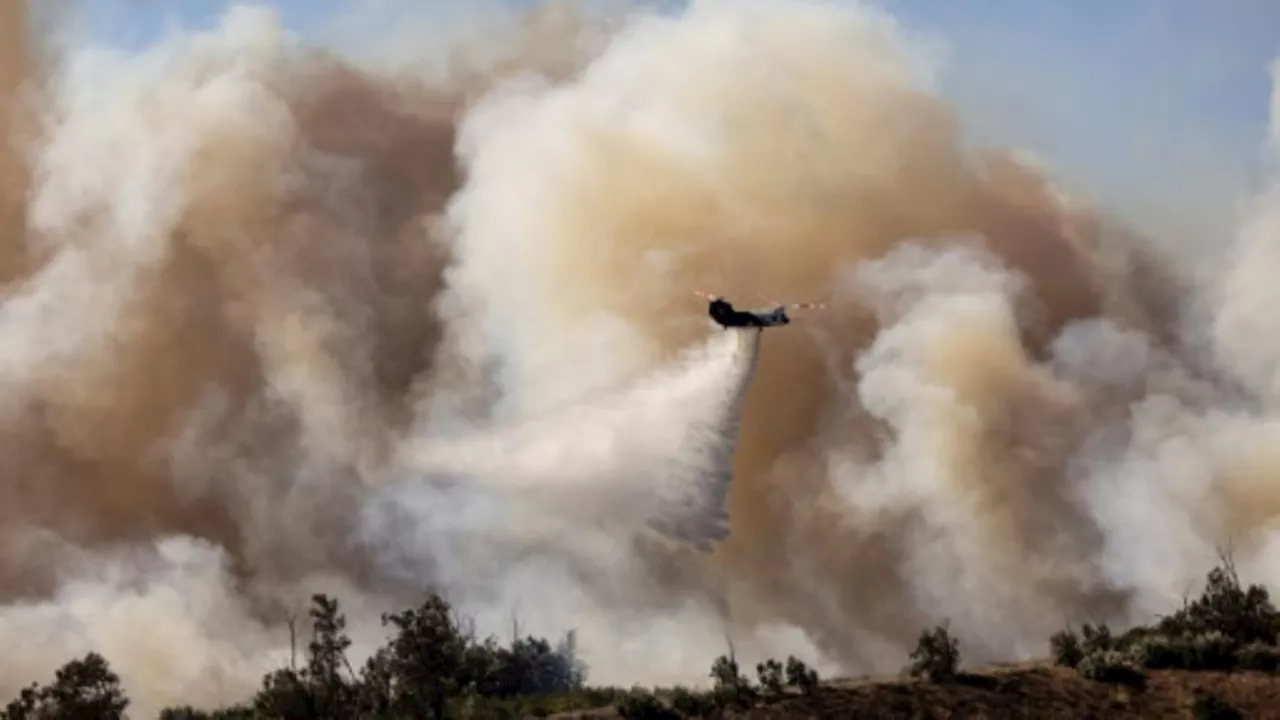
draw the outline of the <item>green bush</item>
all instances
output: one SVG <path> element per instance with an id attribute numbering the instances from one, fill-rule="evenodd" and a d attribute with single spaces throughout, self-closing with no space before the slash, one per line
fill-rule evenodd
<path id="1" fill-rule="evenodd" d="M 1084 656 L 1102 651 L 1117 649 L 1117 643 L 1109 627 L 1105 624 L 1094 625 L 1085 623 L 1081 628 L 1081 649 Z"/>
<path id="2" fill-rule="evenodd" d="M 1193 637 L 1157 634 L 1144 637 L 1129 650 L 1129 654 L 1139 666 L 1150 669 L 1220 670 L 1229 670 L 1237 665 L 1236 645 L 1231 639 L 1217 632 L 1210 632 Z"/>
<path id="3" fill-rule="evenodd" d="M 1077 667 L 1084 655 L 1079 637 L 1068 628 L 1051 636 L 1050 641 L 1051 654 L 1056 665 L 1073 668 Z"/>
<path id="4" fill-rule="evenodd" d="M 1280 648 L 1262 642 L 1254 642 L 1239 648 L 1236 652 L 1236 665 L 1239 669 L 1274 673 L 1280 669 Z"/>
<path id="5" fill-rule="evenodd" d="M 1271 601 L 1268 591 L 1258 584 L 1243 588 L 1230 560 L 1224 558 L 1222 565 L 1213 569 L 1207 576 L 1205 588 L 1200 597 L 1172 615 L 1162 619 L 1157 628 L 1160 632 L 1175 636 L 1199 636 L 1217 632 L 1241 646 L 1259 642 L 1274 646 L 1280 633 L 1280 614 Z"/>
<path id="6" fill-rule="evenodd" d="M 671 707 L 683 717 L 689 718 L 698 717 L 706 717 L 714 711 L 716 706 L 715 702 L 705 694 L 692 692 L 685 688 L 680 687 L 674 689 L 671 694 Z"/>
<path id="7" fill-rule="evenodd" d="M 46 686 L 32 685 L 26 688 L 0 712 L 0 720 L 43 720 L 50 718 L 61 720 L 122 720 L 129 701 L 122 690 L 119 679 L 102 656 L 91 652 L 81 659 L 73 660 L 56 671 L 54 681 Z"/>
<path id="8" fill-rule="evenodd" d="M 1081 660 L 1076 671 L 1085 679 L 1100 682 L 1126 684 L 1140 684 L 1142 677 L 1140 673 L 1132 667 L 1127 657 L 1123 652 L 1113 649 L 1104 649 L 1087 653 Z"/>
<path id="9" fill-rule="evenodd" d="M 1191 643 L 1183 639 L 1159 634 L 1144 637 L 1129 649 L 1129 655 L 1137 665 L 1152 670 L 1187 668 L 1192 662 L 1191 656 L 1192 650 Z"/>
<path id="10" fill-rule="evenodd" d="M 955 681 L 960 659 L 958 640 L 952 637 L 944 626 L 940 625 L 929 631 L 923 631 L 919 637 L 916 649 L 910 655 L 911 663 L 907 670 L 912 677 L 925 679 L 930 682 L 941 683 Z"/>
<path id="11" fill-rule="evenodd" d="M 788 685 L 795 687 L 805 694 L 810 694 L 816 689 L 819 683 L 819 677 L 817 671 L 811 668 L 794 656 L 788 656 L 785 669 Z"/>
<path id="12" fill-rule="evenodd" d="M 757 693 L 749 679 L 742 674 L 736 661 L 732 656 L 721 656 L 714 662 L 710 675 L 714 682 L 714 693 L 719 704 L 723 706 L 737 706 L 744 707 L 752 705 L 757 698 Z"/>
<path id="13" fill-rule="evenodd" d="M 680 720 L 681 715 L 667 707 L 652 693 L 641 690 L 636 690 L 625 697 L 617 706 L 617 713 L 626 720 Z"/>
<path id="14" fill-rule="evenodd" d="M 785 686 L 783 670 L 783 665 L 775 659 L 770 659 L 762 663 L 757 664 L 757 676 L 760 687 L 767 695 L 776 698 L 785 695 Z"/>

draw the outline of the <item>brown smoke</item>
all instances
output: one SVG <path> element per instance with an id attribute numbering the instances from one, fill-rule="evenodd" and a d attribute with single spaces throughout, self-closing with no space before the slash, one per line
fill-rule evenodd
<path id="1" fill-rule="evenodd" d="M 566 394 L 601 358 L 574 357 L 596 340 L 589 319 L 601 308 L 631 322 L 636 334 L 660 345 L 655 363 L 704 331 L 684 318 L 702 311 L 689 290 L 712 290 L 742 304 L 827 299 L 829 307 L 786 329 L 769 331 L 745 410 L 731 508 L 734 533 L 718 557 L 732 591 L 729 604 L 743 626 L 783 619 L 806 629 L 847 668 L 885 663 L 883 644 L 903 648 L 930 618 L 962 612 L 961 632 L 974 656 L 997 656 L 1038 642 L 1068 615 L 1115 616 L 1126 611 L 1126 592 L 1100 575 L 1105 534 L 1079 497 L 1074 467 L 1095 427 L 1122 419 L 1126 407 L 1114 388 L 1095 394 L 1046 366 L 1064 329 L 1082 319 L 1101 319 L 1149 338 L 1158 351 L 1177 354 L 1178 276 L 1149 246 L 1113 220 L 1067 199 L 1043 174 L 1005 151 L 966 148 L 958 119 L 946 104 L 911 81 L 904 49 L 868 12 L 818 3 L 702 3 L 694 3 L 679 21 L 652 21 L 611 46 L 584 77 L 544 95 L 537 89 L 489 104 L 471 120 L 469 165 L 476 173 L 455 210 L 462 248 L 485 260 L 463 261 L 466 291 L 542 308 L 536 328 L 518 336 L 514 393 L 533 407 Z M 1026 287 L 977 306 L 958 294 L 952 324 L 907 326 L 901 311 L 874 313 L 875 293 L 849 292 L 848 268 L 885 257 L 912 241 L 938 251 L 979 236 L 999 264 L 989 272 L 1022 276 Z M 950 396 L 937 408 L 895 423 L 870 415 L 856 395 L 855 383 L 881 380 L 857 362 L 878 342 L 919 332 L 900 368 Z M 920 497 L 904 508 L 860 515 L 841 499 L 837 486 L 865 482 L 833 471 L 832 461 L 852 457 L 863 474 L 907 486 L 910 459 L 897 454 L 932 454 L 956 497 Z M 948 533 L 965 533 L 953 597 L 921 597 L 922 557 L 942 564 Z M 942 296 L 973 258 L 932 272 L 907 255 L 865 273 L 918 277 L 919 294 Z M 508 252 L 547 275 L 516 291 L 484 262 Z M 924 517 L 935 503 L 964 506 L 972 516 L 939 529 Z M 929 445 L 906 449 L 905 422 L 919 423 Z M 536 344 L 535 337 L 561 337 L 560 348 Z M 993 588 L 985 601 L 968 594 L 978 587 Z M 633 363 L 611 359 L 625 376 Z"/>
<path id="2" fill-rule="evenodd" d="M 433 307 L 450 251 L 431 237 L 433 224 L 460 180 L 453 156 L 455 122 L 470 98 L 505 71 L 469 72 L 463 81 L 438 87 L 415 77 L 378 77 L 326 52 L 282 46 L 269 17 L 249 8 L 232 11 L 219 48 L 179 52 L 165 86 L 129 98 L 123 84 L 87 107 L 56 93 L 40 62 L 26 2 L 0 2 L 0 131 L 12 142 L 0 150 L 0 272 L 8 290 L 7 338 L 39 354 L 41 341 L 76 344 L 87 330 L 99 338 L 42 366 L 29 362 L 0 419 L 4 502 L 0 504 L 0 581 L 6 601 L 37 601 L 61 592 L 79 554 L 150 543 L 175 535 L 206 539 L 230 553 L 231 569 L 252 589 L 322 573 L 365 574 L 346 534 L 353 499 L 411 416 L 412 388 L 432 371 L 441 331 Z M 133 124 L 139 153 L 179 144 L 188 155 L 151 194 L 128 196 L 130 182 L 148 182 L 142 163 L 108 168 L 68 156 L 66 149 L 94 130 L 92 114 Z M 23 327 L 16 307 L 47 294 L 60 314 Z M 104 78 L 109 84 L 147 73 L 145 55 Z M 71 287 L 59 287 L 57 260 L 85 262 Z M 107 130 L 85 148 L 110 154 L 124 141 Z M 135 676 L 131 681 L 145 708 L 164 691 Z M 47 670 L 34 658 L 12 682 Z M 29 208 L 44 202 L 40 224 L 31 222 Z M 529 27 L 545 33 L 535 12 Z M 48 254 L 36 263 L 29 247 Z M 30 160 L 44 164 L 38 179 Z M 96 308 L 107 317 L 85 319 Z"/>
<path id="3" fill-rule="evenodd" d="M 0 4 L 0 111 L 0 135 L 11 143 L 19 133 L 27 109 L 25 103 L 26 82 L 33 72 L 26 2 L 18 0 L 6 0 Z M 21 155 L 11 145 L 0 150 L 0 284 L 6 284 L 22 273 L 25 266 L 25 251 L 22 243 L 28 168 Z"/>

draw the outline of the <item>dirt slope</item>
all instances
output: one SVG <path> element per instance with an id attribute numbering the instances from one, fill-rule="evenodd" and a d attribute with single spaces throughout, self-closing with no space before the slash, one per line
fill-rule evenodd
<path id="1" fill-rule="evenodd" d="M 1130 685 L 1094 682 L 1083 679 L 1072 670 L 1041 666 L 1027 666 L 963 676 L 957 684 L 937 685 L 903 679 L 833 682 L 809 697 L 794 697 L 742 712 L 726 712 L 715 717 L 760 720 L 778 718 L 856 718 L 860 719 L 995 718 L 1194 718 L 1193 707 L 1197 696 L 1209 692 L 1240 713 L 1200 717 L 1233 718 L 1280 718 L 1280 676 L 1249 672 L 1226 673 L 1171 671 L 1146 671 L 1140 684 Z M 561 717 L 619 717 L 612 709 Z"/>
<path id="2" fill-rule="evenodd" d="M 1146 673 L 1144 685 L 1134 686 L 1086 681 L 1071 670 L 1042 667 L 964 677 L 960 683 L 943 685 L 906 681 L 883 682 L 846 687 L 826 687 L 813 698 L 796 698 L 745 713 L 748 718 L 807 718 L 812 717 L 881 718 L 1191 718 L 1196 695 L 1206 691 L 1220 698 L 1247 718 L 1280 718 L 1280 677 L 1257 673 L 1222 673 L 1163 671 Z"/>

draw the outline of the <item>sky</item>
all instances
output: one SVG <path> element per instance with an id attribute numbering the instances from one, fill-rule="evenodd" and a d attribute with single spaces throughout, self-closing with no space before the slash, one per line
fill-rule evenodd
<path id="1" fill-rule="evenodd" d="M 873 0 L 892 11 L 907 30 L 943 40 L 948 48 L 942 89 L 965 113 L 966 128 L 977 138 L 1021 145 L 1095 191 L 1157 218 L 1168 203 L 1203 203 L 1203 227 L 1180 231 L 1210 233 L 1223 224 L 1241 190 L 1257 184 L 1262 171 L 1270 87 L 1268 64 L 1280 54 L 1280 2 L 1269 0 Z M 168 26 L 209 26 L 230 0 L 80 0 L 89 34 L 100 42 L 135 49 L 155 41 Z M 287 25 L 304 35 L 318 33 L 335 12 L 380 0 L 277 0 L 271 2 Z M 426 0 L 422 4 L 458 8 L 468 0 Z M 527 5 L 532 0 L 502 0 Z"/>

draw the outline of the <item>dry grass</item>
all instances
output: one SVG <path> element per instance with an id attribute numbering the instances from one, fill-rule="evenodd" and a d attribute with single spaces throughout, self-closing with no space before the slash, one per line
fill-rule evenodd
<path id="1" fill-rule="evenodd" d="M 727 712 L 714 716 L 760 720 L 776 718 L 857 718 L 862 719 L 995 718 L 1193 718 L 1192 708 L 1197 692 L 1211 692 L 1238 710 L 1243 718 L 1280 718 L 1280 676 L 1251 672 L 1147 671 L 1141 687 L 1087 681 L 1072 670 L 1039 663 L 1020 663 L 962 675 L 958 682 L 942 685 L 900 678 L 849 679 L 826 684 L 811 697 L 797 696 L 742 712 Z M 561 718 L 600 718 L 619 717 L 611 708 L 582 713 L 563 714 Z"/>

